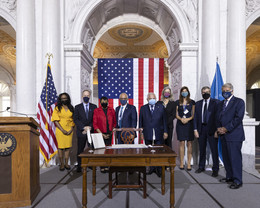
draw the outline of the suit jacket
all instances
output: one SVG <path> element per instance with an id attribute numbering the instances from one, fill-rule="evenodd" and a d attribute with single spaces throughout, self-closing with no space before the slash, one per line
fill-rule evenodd
<path id="1" fill-rule="evenodd" d="M 244 141 L 245 139 L 244 131 L 243 127 L 243 123 L 242 123 L 245 111 L 245 104 L 243 100 L 234 96 L 230 99 L 230 100 L 224 112 L 223 110 L 224 100 L 219 103 L 218 106 L 216 121 L 217 123 L 217 128 L 220 127 L 224 127 L 228 130 L 226 134 L 224 135 L 226 140 L 229 141 Z"/>
<path id="2" fill-rule="evenodd" d="M 75 106 L 74 116 L 73 114 L 74 123 L 76 124 L 77 128 L 77 135 L 78 137 L 83 136 L 87 136 L 82 134 L 84 126 L 91 126 L 92 130 L 91 129 L 92 134 L 94 132 L 93 125 L 93 117 L 94 109 L 98 108 L 97 107 L 95 104 L 89 103 L 89 107 L 88 118 L 87 120 L 85 111 L 84 107 L 84 104 L 82 103 Z"/>
<path id="3" fill-rule="evenodd" d="M 106 116 L 101 106 L 100 107 L 95 109 L 94 111 L 93 120 L 93 127 L 96 133 L 96 129 L 102 130 L 100 131 L 103 133 L 107 133 Z M 108 106 L 107 111 L 107 115 L 109 127 L 109 131 L 112 132 L 113 128 L 117 127 L 116 126 L 115 110 L 111 107 Z"/>
<path id="4" fill-rule="evenodd" d="M 215 133 L 216 129 L 216 120 L 217 106 L 219 102 L 218 100 L 210 98 L 210 99 L 206 116 L 207 126 L 208 133 L 209 135 L 213 135 Z M 193 123 L 194 125 L 194 130 L 197 130 L 199 134 L 201 133 L 202 125 L 202 108 L 204 100 L 205 99 L 203 99 L 195 103 L 195 111 Z"/>
<path id="5" fill-rule="evenodd" d="M 127 105 L 125 108 L 122 119 L 121 127 L 124 128 L 136 128 L 137 124 L 137 114 L 136 107 L 132 105 L 128 104 Z M 119 112 L 121 107 L 121 105 L 117 107 L 116 108 L 116 127 L 119 128 L 118 123 Z"/>
<path id="6" fill-rule="evenodd" d="M 176 117 L 176 103 L 173 101 L 169 101 L 165 109 L 167 118 L 167 124 L 168 130 L 171 129 L 173 129 L 173 121 Z M 163 101 L 159 101 L 157 102 L 163 105 Z"/>
<path id="7" fill-rule="evenodd" d="M 155 106 L 153 114 L 151 114 L 149 104 L 147 104 L 141 107 L 140 111 L 139 120 L 139 128 L 143 128 L 144 139 L 147 140 L 153 140 L 153 128 L 155 132 L 155 136 L 156 140 L 159 140 L 162 144 L 164 143 L 163 134 L 163 133 L 167 133 L 167 130 L 166 113 L 163 105 L 159 103 L 156 103 Z"/>

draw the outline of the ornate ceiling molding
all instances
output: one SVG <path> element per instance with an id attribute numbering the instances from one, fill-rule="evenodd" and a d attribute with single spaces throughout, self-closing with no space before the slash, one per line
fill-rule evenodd
<path id="1" fill-rule="evenodd" d="M 16 20 L 16 8 L 17 4 L 16 0 L 0 0 L 0 8 L 4 9 L 7 12 Z"/>
<path id="2" fill-rule="evenodd" d="M 246 17 L 248 17 L 254 12 L 259 9 L 260 9 L 260 0 L 246 0 Z"/>

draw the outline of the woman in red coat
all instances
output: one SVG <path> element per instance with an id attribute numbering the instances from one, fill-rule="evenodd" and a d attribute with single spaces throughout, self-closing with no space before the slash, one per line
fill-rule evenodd
<path id="1" fill-rule="evenodd" d="M 108 98 L 106 97 L 101 97 L 100 102 L 101 106 L 100 107 L 95 109 L 94 111 L 93 120 L 93 127 L 96 133 L 102 133 L 104 141 L 106 145 L 111 145 L 112 139 L 112 129 L 116 127 L 116 123 L 115 110 L 111 107 L 108 106 Z"/>

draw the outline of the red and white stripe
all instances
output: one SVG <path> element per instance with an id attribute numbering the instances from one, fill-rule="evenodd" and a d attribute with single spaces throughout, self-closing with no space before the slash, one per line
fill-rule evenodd
<path id="1" fill-rule="evenodd" d="M 38 122 L 40 126 L 40 133 L 39 140 L 40 150 L 46 162 L 49 162 L 53 156 L 57 153 L 57 142 L 56 138 L 55 133 L 56 128 L 54 123 L 51 121 L 51 117 L 54 109 L 55 108 L 55 104 L 52 105 L 48 113 L 46 113 L 46 110 L 41 100 L 40 100 L 38 104 L 38 109 L 37 116 Z M 46 124 L 47 122 L 48 129 L 46 129 Z"/>
<path id="2" fill-rule="evenodd" d="M 164 85 L 164 59 L 154 58 L 134 58 L 133 61 L 133 99 L 129 99 L 129 104 L 131 104 L 135 106 L 139 115 L 140 107 L 148 103 L 147 100 L 147 95 L 150 91 L 151 92 L 155 93 L 157 100 L 160 100 L 162 89 L 163 91 Z M 119 99 L 109 99 L 109 106 L 115 108 L 120 105 Z"/>

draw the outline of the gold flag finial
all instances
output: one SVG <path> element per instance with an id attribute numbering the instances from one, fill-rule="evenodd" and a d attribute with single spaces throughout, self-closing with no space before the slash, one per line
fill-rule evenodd
<path id="1" fill-rule="evenodd" d="M 54 58 L 53 57 L 53 54 L 51 53 L 47 53 L 45 57 L 48 57 L 48 64 L 50 64 L 50 57 Z"/>

